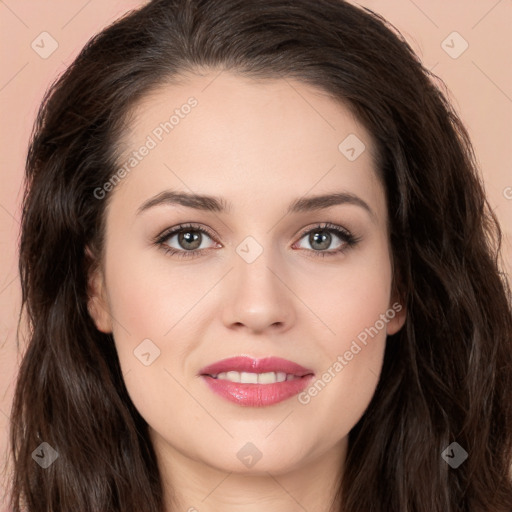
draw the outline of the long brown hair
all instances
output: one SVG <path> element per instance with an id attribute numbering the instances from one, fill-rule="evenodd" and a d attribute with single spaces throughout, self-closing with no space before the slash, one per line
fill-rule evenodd
<path id="1" fill-rule="evenodd" d="M 14 470 L 11 501 L 12 512 L 26 511 L 160 512 L 164 510 L 162 486 L 146 423 L 129 400 L 112 337 L 97 330 L 88 312 L 87 274 L 102 254 L 106 200 L 98 200 L 93 193 L 118 170 L 117 144 L 131 108 L 153 89 L 198 69 L 222 69 L 259 79 L 289 77 L 320 88 L 349 107 L 376 140 L 378 170 L 387 195 L 395 279 L 408 313 L 404 329 L 388 337 L 381 379 L 368 409 L 351 431 L 343 481 L 339 488 L 343 512 L 402 512 L 512 511 L 512 318 L 509 286 L 499 267 L 500 227 L 487 201 L 467 131 L 439 86 L 440 80 L 426 70 L 400 33 L 379 15 L 341 0 L 155 0 L 130 13 L 94 37 L 46 94 L 35 124 L 27 159 L 19 261 L 23 304 L 31 329 L 17 381 L 12 409 L 10 439 Z M 44 441 L 60 454 L 56 462 L 43 470 L 30 455 Z M 453 441 L 468 453 L 467 459 L 455 470 L 441 455 Z M 94 258 L 88 259 L 85 246 L 92 248 Z"/>

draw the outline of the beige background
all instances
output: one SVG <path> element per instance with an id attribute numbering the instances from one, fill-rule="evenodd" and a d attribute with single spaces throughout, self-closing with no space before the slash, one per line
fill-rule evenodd
<path id="1" fill-rule="evenodd" d="M 6 450 L 8 420 L 15 378 L 19 360 L 16 347 L 16 325 L 20 299 L 17 259 L 22 175 L 28 140 L 37 108 L 47 87 L 72 61 L 80 49 L 91 36 L 124 12 L 145 2 L 135 0 L 0 0 L 0 34 L 1 50 L 0 87 L 1 130 L 0 221 L 0 463 Z M 512 0 L 359 0 L 353 2 L 379 12 L 402 32 L 427 67 L 435 72 L 447 84 L 452 102 L 469 130 L 481 168 L 490 202 L 501 222 L 505 235 L 503 256 L 509 276 L 512 267 L 512 173 L 509 154 L 512 143 L 512 74 L 510 29 L 512 20 Z M 0 511 L 4 493 L 0 490 Z M 51 55 L 45 55 L 57 46 Z"/>

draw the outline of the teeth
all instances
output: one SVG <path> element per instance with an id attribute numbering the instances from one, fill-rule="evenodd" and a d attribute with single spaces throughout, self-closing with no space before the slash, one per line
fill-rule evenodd
<path id="1" fill-rule="evenodd" d="M 262 373 L 257 375 L 258 383 L 261 384 L 265 384 L 274 383 L 277 381 L 275 372 L 269 372 L 267 373 Z"/>
<path id="2" fill-rule="evenodd" d="M 244 383 L 258 384 L 258 374 L 245 372 L 241 372 L 240 374 L 240 378 L 239 382 Z"/>
<path id="3" fill-rule="evenodd" d="M 231 371 L 227 372 L 223 372 L 213 377 L 222 380 L 227 380 L 231 382 L 240 383 L 265 384 L 270 384 L 293 380 L 300 377 L 291 374 L 287 374 L 284 372 L 276 372 L 256 373 L 244 372 Z"/>
<path id="4" fill-rule="evenodd" d="M 287 374 L 283 372 L 277 372 L 276 374 L 276 378 L 277 382 L 283 382 L 286 380 Z M 293 378 L 293 375 L 292 376 Z"/>

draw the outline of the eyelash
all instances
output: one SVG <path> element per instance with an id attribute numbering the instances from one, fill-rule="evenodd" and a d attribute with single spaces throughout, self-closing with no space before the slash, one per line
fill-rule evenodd
<path id="1" fill-rule="evenodd" d="M 193 258 L 198 256 L 204 251 L 209 249 L 197 249 L 189 251 L 175 249 L 168 246 L 165 242 L 174 235 L 184 231 L 196 231 L 208 235 L 211 239 L 215 241 L 214 235 L 207 229 L 194 224 L 181 224 L 176 227 L 164 232 L 155 238 L 154 243 L 163 250 L 165 254 L 175 255 L 181 258 Z M 348 250 L 356 245 L 361 239 L 355 236 L 345 229 L 330 223 L 325 223 L 312 227 L 300 234 L 299 241 L 306 235 L 316 231 L 325 231 L 333 233 L 341 239 L 344 243 L 341 247 L 335 250 L 327 251 L 315 251 L 311 249 L 306 249 L 320 257 L 326 257 L 335 256 Z"/>

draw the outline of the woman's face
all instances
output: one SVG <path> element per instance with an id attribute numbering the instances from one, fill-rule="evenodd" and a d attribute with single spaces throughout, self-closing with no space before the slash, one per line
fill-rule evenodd
<path id="1" fill-rule="evenodd" d="M 110 200 L 106 215 L 106 242 L 103 269 L 92 276 L 90 310 L 99 330 L 113 334 L 129 396 L 149 427 L 157 452 L 163 457 L 178 457 L 225 471 L 282 474 L 326 457 L 343 458 L 348 434 L 368 406 L 379 379 L 387 334 L 394 334 L 403 324 L 405 312 L 392 293 L 392 266 L 388 236 L 385 194 L 374 167 L 372 139 L 349 111 L 315 89 L 293 80 L 255 81 L 226 72 L 213 72 L 158 90 L 138 105 L 125 133 L 117 180 L 94 192 L 98 200 Z M 301 370 L 274 359 L 259 367 L 250 361 L 277 357 L 302 366 Z M 215 362 L 238 357 L 247 357 L 219 367 L 206 369 Z M 310 199 L 334 193 L 337 197 L 315 202 Z M 181 224 L 188 225 L 180 233 L 168 233 Z M 189 197 L 174 201 L 171 192 Z M 203 200 L 191 195 L 217 198 Z"/>

